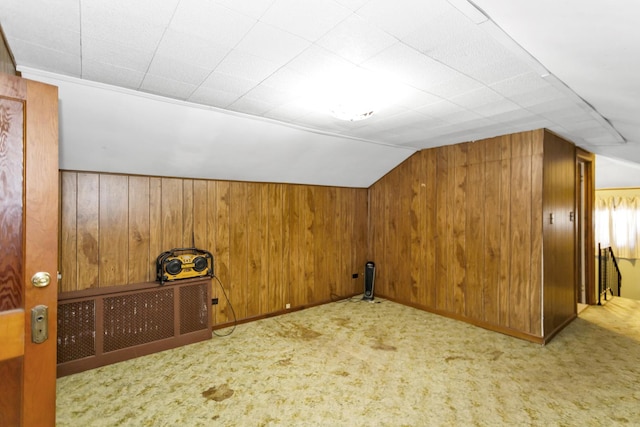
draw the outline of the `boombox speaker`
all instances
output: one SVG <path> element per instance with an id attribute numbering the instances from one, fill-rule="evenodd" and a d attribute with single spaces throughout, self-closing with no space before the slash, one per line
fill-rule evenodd
<path id="1" fill-rule="evenodd" d="M 373 301 L 374 297 L 375 268 L 374 262 L 370 261 L 365 264 L 365 276 L 364 291 L 363 300 Z"/>
<path id="2" fill-rule="evenodd" d="M 158 255 L 156 262 L 157 280 L 162 285 L 168 281 L 207 276 L 214 277 L 213 258 L 210 252 L 192 247 L 193 248 L 175 248 Z"/>

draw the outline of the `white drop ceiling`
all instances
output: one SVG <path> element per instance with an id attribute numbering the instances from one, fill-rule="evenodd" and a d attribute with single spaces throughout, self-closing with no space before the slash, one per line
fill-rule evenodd
<path id="1" fill-rule="evenodd" d="M 23 76 L 60 86 L 61 167 L 68 169 L 277 182 L 290 182 L 367 187 L 416 150 L 544 127 L 598 154 L 640 163 L 640 57 L 638 53 L 640 5 L 632 1 L 544 1 L 452 0 L 141 0 L 3 0 L 0 4 L 0 23 Z M 367 120 L 350 122 L 333 118 L 327 99 L 316 103 L 318 95 L 340 96 L 342 81 L 329 81 L 329 77 L 352 75 L 376 76 L 369 86 L 375 113 Z"/>

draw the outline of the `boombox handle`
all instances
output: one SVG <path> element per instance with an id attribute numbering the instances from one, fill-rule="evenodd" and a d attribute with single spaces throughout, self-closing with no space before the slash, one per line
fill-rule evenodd
<path id="1" fill-rule="evenodd" d="M 177 256 L 177 254 L 185 252 L 207 256 L 211 259 L 212 267 L 209 272 L 208 276 L 214 278 L 213 259 L 212 254 L 208 251 L 200 249 L 193 247 L 188 248 L 174 248 L 168 251 L 161 253 L 157 258 L 156 263 L 157 279 L 160 283 L 160 285 L 164 285 L 166 281 L 163 273 L 162 266 L 167 258 Z"/>

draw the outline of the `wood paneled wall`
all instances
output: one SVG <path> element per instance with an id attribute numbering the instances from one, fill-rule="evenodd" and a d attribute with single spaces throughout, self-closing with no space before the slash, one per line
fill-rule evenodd
<path id="1" fill-rule="evenodd" d="M 543 225 L 544 247 L 544 335 L 554 334 L 576 315 L 576 273 L 575 269 L 576 223 L 574 216 L 576 209 L 576 149 L 574 145 L 554 134 L 546 131 L 544 143 L 544 188 Z M 549 221 L 552 213 L 555 221 Z"/>
<path id="2" fill-rule="evenodd" d="M 376 292 L 398 301 L 516 335 L 530 338 L 541 337 L 543 158 L 544 131 L 540 130 L 420 151 L 396 168 L 370 188 L 370 257 L 376 264 Z"/>
<path id="3" fill-rule="evenodd" d="M 363 189 L 150 177 L 64 171 L 61 175 L 61 230 L 60 267 L 62 275 L 60 292 L 149 281 L 155 280 L 155 259 L 161 252 L 178 247 L 190 247 L 194 237 L 196 247 L 208 250 L 214 255 L 215 272 L 225 286 L 238 318 L 243 319 L 280 311 L 289 303 L 292 308 L 330 300 L 333 295 L 352 295 L 362 290 L 362 274 L 359 279 L 352 279 L 352 273 L 362 273 L 366 261 L 367 233 L 367 190 Z M 213 294 L 220 302 L 214 309 L 214 323 L 226 323 L 233 318 L 218 285 L 214 283 Z"/>

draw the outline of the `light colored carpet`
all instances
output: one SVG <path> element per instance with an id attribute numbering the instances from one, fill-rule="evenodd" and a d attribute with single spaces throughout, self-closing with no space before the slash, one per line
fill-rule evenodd
<path id="1" fill-rule="evenodd" d="M 58 379 L 57 426 L 494 426 L 498 425 L 585 426 L 640 425 L 640 301 L 615 298 L 603 306 L 591 306 L 546 346 L 541 346 L 391 302 L 337 302 L 238 326 L 234 334 Z"/>

